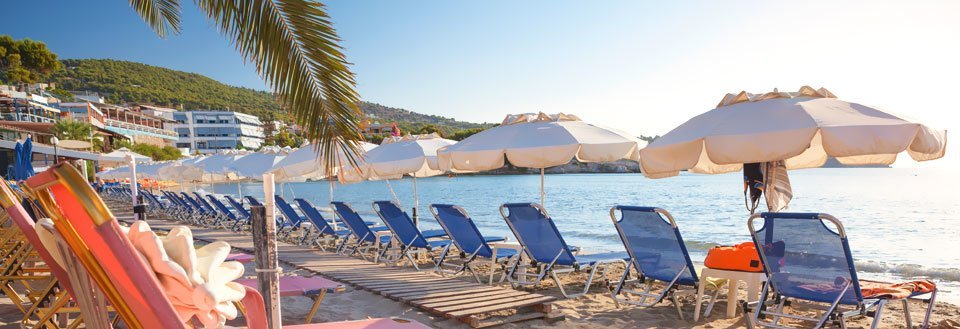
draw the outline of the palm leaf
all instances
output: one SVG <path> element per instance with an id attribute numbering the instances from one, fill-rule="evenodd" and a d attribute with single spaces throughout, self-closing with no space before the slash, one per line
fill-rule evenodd
<path id="1" fill-rule="evenodd" d="M 130 5 L 134 8 L 141 17 L 161 38 L 165 38 L 169 33 L 175 34 L 179 34 L 181 27 L 181 8 L 179 0 L 129 0 Z"/>
<path id="2" fill-rule="evenodd" d="M 340 40 L 322 4 L 308 0 L 195 0 L 202 11 L 211 18 L 226 37 L 230 38 L 247 61 L 253 63 L 259 73 L 277 94 L 282 106 L 293 114 L 294 121 L 303 127 L 307 137 L 321 154 L 332 155 L 342 152 L 347 155 L 346 160 L 334 156 L 325 156 L 324 168 L 329 172 L 337 168 L 356 164 L 361 136 L 359 126 L 362 114 L 357 106 L 359 96 L 355 89 L 355 81 L 341 48 L 338 44 Z"/>

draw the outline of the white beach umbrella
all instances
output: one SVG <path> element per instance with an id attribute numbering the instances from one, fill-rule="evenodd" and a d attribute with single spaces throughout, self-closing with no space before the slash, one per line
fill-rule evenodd
<path id="1" fill-rule="evenodd" d="M 121 179 L 129 176 L 129 168 L 125 166 L 110 169 L 97 173 L 96 176 L 105 179 Z"/>
<path id="2" fill-rule="evenodd" d="M 165 166 L 158 169 L 158 178 L 162 180 L 168 180 L 181 182 L 190 181 L 197 181 L 203 179 L 204 170 L 199 166 L 191 164 L 185 164 L 179 161 L 168 162 Z"/>
<path id="3" fill-rule="evenodd" d="M 237 174 L 235 173 L 233 163 L 243 156 L 235 154 L 229 154 L 218 154 L 206 157 L 193 163 L 193 164 L 202 168 L 205 174 L 202 180 L 207 181 L 214 181 L 233 180 L 238 178 Z"/>
<path id="4" fill-rule="evenodd" d="M 229 167 L 240 176 L 258 180 L 262 179 L 262 175 L 270 170 L 286 156 L 279 153 L 256 152 L 242 156 L 232 162 Z"/>
<path id="5" fill-rule="evenodd" d="M 645 142 L 636 137 L 621 131 L 584 122 L 574 115 L 558 114 L 554 115 L 530 114 L 508 115 L 501 125 L 473 135 L 454 145 L 441 149 L 438 153 L 439 165 L 441 169 L 472 171 L 493 170 L 504 166 L 506 162 L 518 167 L 539 168 L 541 173 L 541 203 L 544 202 L 543 178 L 544 168 L 552 167 L 566 164 L 575 159 L 581 162 L 609 162 L 625 159 L 636 161 Z"/>
<path id="6" fill-rule="evenodd" d="M 167 164 L 167 162 L 158 162 L 154 163 L 140 165 L 137 168 L 138 177 L 139 176 L 154 179 L 158 179 L 159 175 L 158 170 Z"/>
<path id="7" fill-rule="evenodd" d="M 437 150 L 457 143 L 455 141 L 441 138 L 438 134 L 425 134 L 423 135 L 411 135 L 400 137 L 389 137 L 384 139 L 381 145 L 372 149 L 366 153 L 363 159 L 367 169 L 367 173 L 370 178 L 379 177 L 388 178 L 408 174 L 413 177 L 414 197 L 414 220 L 418 223 L 418 217 L 419 201 L 417 191 L 417 178 L 434 176 L 446 172 L 440 169 L 437 158 Z"/>
<path id="8" fill-rule="evenodd" d="M 98 158 L 98 162 L 109 164 L 124 164 L 128 163 L 127 157 L 128 155 L 132 156 L 137 163 L 148 162 L 153 161 L 150 157 L 137 153 L 125 147 L 124 147 L 105 154 L 100 154 Z"/>
<path id="9" fill-rule="evenodd" d="M 742 170 L 744 164 L 764 164 L 775 163 L 782 169 L 794 169 L 820 167 L 832 156 L 845 165 L 892 164 L 899 153 L 906 151 L 916 161 L 936 160 L 944 155 L 946 144 L 946 132 L 934 130 L 924 125 L 906 120 L 872 107 L 840 100 L 827 90 L 805 86 L 797 92 L 773 92 L 762 94 L 739 93 L 726 95 L 716 108 L 693 118 L 660 137 L 640 152 L 641 171 L 649 178 L 673 177 L 683 170 L 699 173 L 717 174 Z M 768 194 L 768 207 L 777 212 L 787 205 L 788 199 L 772 205 Z M 781 176 L 785 179 L 787 174 L 783 171 Z"/>
<path id="10" fill-rule="evenodd" d="M 318 153 L 313 146 L 309 144 L 291 152 L 284 158 L 276 163 L 270 171 L 275 174 L 275 179 L 279 181 L 302 181 L 313 178 L 317 179 L 337 174 L 328 175 L 323 169 L 324 155 Z M 360 147 L 365 152 L 377 146 L 371 143 L 361 142 Z M 342 152 L 338 152 L 337 156 L 342 159 L 341 163 L 347 163 L 347 156 Z"/>

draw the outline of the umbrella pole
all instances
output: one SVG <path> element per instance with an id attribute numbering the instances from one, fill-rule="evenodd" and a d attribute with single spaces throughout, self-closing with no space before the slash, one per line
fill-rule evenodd
<path id="1" fill-rule="evenodd" d="M 540 202 L 541 206 L 544 206 L 545 200 L 545 192 L 544 188 L 545 178 L 544 168 L 540 168 Z"/>
<path id="2" fill-rule="evenodd" d="M 252 234 L 255 248 L 256 268 L 259 289 L 264 295 L 268 326 L 272 328 L 282 328 L 279 283 L 281 269 L 278 263 L 277 253 L 274 188 L 274 174 L 263 174 L 265 201 L 264 206 L 251 206 Z"/>
<path id="3" fill-rule="evenodd" d="M 132 203 L 134 210 L 134 218 L 137 220 L 144 220 L 141 214 L 137 212 L 138 200 L 137 178 L 136 169 L 136 163 L 135 159 L 131 156 L 129 156 L 129 168 L 131 175 L 131 184 L 130 186 L 132 199 Z"/>
<path id="4" fill-rule="evenodd" d="M 419 219 L 418 215 L 419 201 L 418 197 L 417 178 L 416 173 L 412 173 L 413 181 L 413 192 L 415 197 L 413 211 L 412 210 L 414 224 L 419 230 Z"/>

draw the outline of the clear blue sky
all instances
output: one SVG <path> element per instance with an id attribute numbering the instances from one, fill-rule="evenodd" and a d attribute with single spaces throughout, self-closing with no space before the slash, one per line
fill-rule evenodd
<path id="1" fill-rule="evenodd" d="M 727 92 L 766 92 L 776 87 L 793 91 L 803 85 L 828 88 L 843 99 L 872 105 L 943 128 L 960 128 L 955 100 L 960 67 L 960 1 L 820 1 L 808 2 L 730 1 L 394 1 L 335 0 L 326 2 L 357 75 L 361 94 L 365 100 L 463 120 L 497 122 L 507 113 L 544 111 L 574 113 L 587 120 L 646 135 L 662 134 L 690 117 L 712 108 Z M 232 85 L 266 89 L 254 71 L 206 21 L 190 1 L 184 0 L 184 33 L 162 41 L 151 32 L 124 0 L 66 1 L 34 0 L 4 3 L 6 13 L 0 21 L 0 33 L 44 41 L 63 58 L 116 58 L 200 73 Z"/>

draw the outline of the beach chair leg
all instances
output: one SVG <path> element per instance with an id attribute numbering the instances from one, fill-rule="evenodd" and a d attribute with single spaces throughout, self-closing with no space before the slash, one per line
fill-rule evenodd
<path id="1" fill-rule="evenodd" d="M 906 324 L 906 328 L 913 328 L 912 323 L 912 321 L 909 310 L 909 298 L 904 298 L 902 301 L 903 306 L 903 310 Z"/>
<path id="2" fill-rule="evenodd" d="M 770 284 L 764 284 L 756 308 L 752 311 L 748 317 L 747 315 L 746 323 L 749 329 L 754 328 L 754 324 L 759 323 L 761 313 L 766 307 L 767 300 L 769 296 L 770 290 Z"/>
<path id="3" fill-rule="evenodd" d="M 815 325 L 814 329 L 822 328 L 826 322 L 837 308 L 841 300 L 845 294 L 847 290 L 851 289 L 852 284 L 847 283 L 839 293 L 837 297 L 828 308 L 824 310 L 823 315 L 819 322 Z M 881 309 L 885 303 L 882 299 L 877 305 L 876 316 L 874 324 L 877 324 L 876 320 L 879 319 Z M 783 313 L 782 309 L 786 299 L 782 299 L 780 306 L 777 313 Z"/>
<path id="4" fill-rule="evenodd" d="M 567 294 L 565 290 L 564 285 L 558 276 L 556 272 L 557 271 L 550 271 L 550 274 L 557 285 L 562 295 L 566 298 L 571 298 L 571 296 Z"/>
<path id="5" fill-rule="evenodd" d="M 718 298 L 721 291 L 722 290 L 718 287 L 717 287 L 708 304 L 705 310 L 704 309 L 703 317 L 705 318 L 709 316 L 712 312 L 712 310 Z"/>
<path id="6" fill-rule="evenodd" d="M 871 324 L 871 329 L 876 329 L 880 323 L 882 311 L 886 303 L 886 300 L 882 300 L 878 302 L 874 315 L 874 318 Z"/>
<path id="7" fill-rule="evenodd" d="M 305 324 L 308 324 L 312 322 L 312 320 L 317 312 L 327 292 L 326 290 L 322 290 L 319 294 L 315 299 L 314 303 L 311 308 L 310 312 L 308 312 L 305 322 Z"/>
<path id="8" fill-rule="evenodd" d="M 680 319 L 681 320 L 685 320 L 685 319 L 682 312 L 681 304 L 678 299 L 676 294 L 672 293 L 670 293 L 670 298 L 675 307 L 676 310 Z"/>
<path id="9" fill-rule="evenodd" d="M 934 308 L 937 292 L 939 290 L 935 289 L 931 292 L 931 295 L 928 301 L 928 304 L 922 327 L 923 329 L 929 328 L 929 320 Z"/>
<path id="10" fill-rule="evenodd" d="M 634 263 L 630 261 L 625 268 L 623 273 L 620 279 L 617 284 L 614 288 L 611 293 L 611 297 L 614 301 L 616 309 L 621 307 L 620 302 L 618 296 L 624 287 L 629 276 L 632 267 Z"/>

